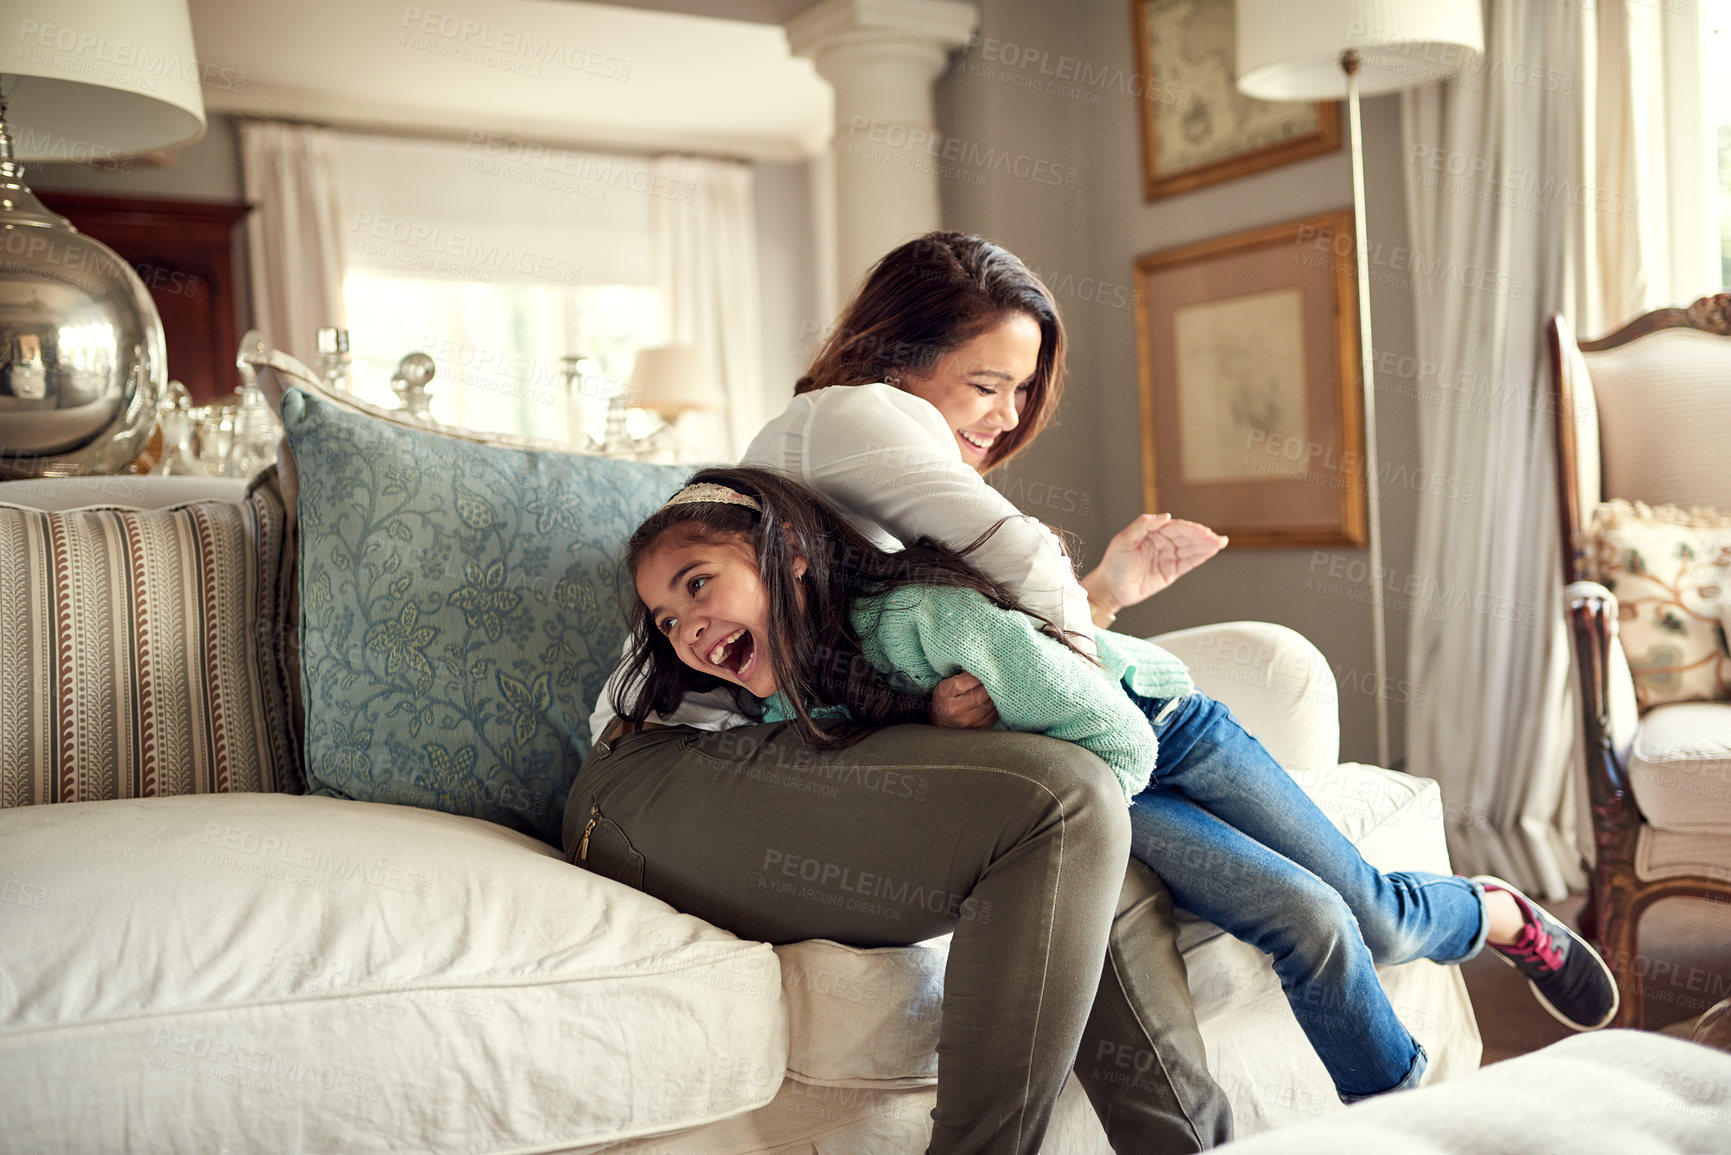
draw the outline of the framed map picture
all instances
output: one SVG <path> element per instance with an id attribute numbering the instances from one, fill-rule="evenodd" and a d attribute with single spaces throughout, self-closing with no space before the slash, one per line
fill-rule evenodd
<path id="1" fill-rule="evenodd" d="M 1135 263 L 1145 508 L 1201 522 L 1232 538 L 1229 549 L 1365 544 L 1366 522 L 1353 216 L 1348 209 L 1140 256 Z"/>
<path id="2" fill-rule="evenodd" d="M 1337 149 L 1342 143 L 1338 102 L 1301 103 L 1267 102 L 1246 97 L 1236 88 L 1234 0 L 1131 0 L 1137 65 L 1147 95 L 1138 103 L 1145 202 Z"/>

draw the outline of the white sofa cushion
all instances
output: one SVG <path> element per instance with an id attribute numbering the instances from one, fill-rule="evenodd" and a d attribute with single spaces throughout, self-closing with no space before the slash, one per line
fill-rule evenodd
<path id="1" fill-rule="evenodd" d="M 1686 877 L 1731 878 L 1731 840 L 1722 833 L 1687 833 L 1657 829 L 1650 825 L 1642 825 L 1638 830 L 1634 863 L 1637 876 L 1644 881 Z"/>
<path id="2" fill-rule="evenodd" d="M 900 1087 L 936 1082 L 936 1037 L 941 1018 L 944 969 L 947 963 L 949 935 L 929 942 L 905 947 L 859 948 L 827 940 L 808 940 L 777 947 L 790 1017 L 789 1076 L 811 1085 L 838 1087 Z"/>
<path id="3" fill-rule="evenodd" d="M 1714 833 L 1731 836 L 1731 702 L 1703 702 L 1662 705 L 1642 715 L 1628 759 L 1629 780 L 1642 814 L 1652 827 L 1682 833 Z"/>
<path id="4" fill-rule="evenodd" d="M 607 1155 L 900 1155 L 922 1151 L 930 1139 L 937 1089 L 932 1083 L 909 1088 L 819 1086 L 789 1079 L 771 1105 L 748 1115 L 669 1136 L 627 1142 L 604 1149 Z M 1112 1155 L 1099 1121 L 1079 1081 L 1072 1074 L 1061 1092 L 1040 1149 L 1040 1155 Z"/>
<path id="5" fill-rule="evenodd" d="M 1290 771 L 1330 771 L 1339 760 L 1338 694 L 1335 677 L 1324 655 L 1307 638 L 1290 628 L 1265 622 L 1241 621 L 1198 627 L 1157 635 L 1151 639 L 1185 662 L 1198 689 L 1227 704 L 1246 730 L 1257 737 L 1280 764 Z"/>
<path id="6" fill-rule="evenodd" d="M 260 793 L 29 807 L 0 813 L 0 875 L 9 885 L 0 913 L 0 1118 L 7 1152 L 182 1152 L 207 1150 L 366 1152 L 509 1152 L 575 1148 L 711 1122 L 767 1104 L 783 1082 L 788 1020 L 775 955 L 627 887 L 566 864 L 543 843 L 483 821 L 413 808 Z"/>

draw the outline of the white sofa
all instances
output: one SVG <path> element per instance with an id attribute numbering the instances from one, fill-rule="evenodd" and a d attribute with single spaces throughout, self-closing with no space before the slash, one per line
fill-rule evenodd
<path id="1" fill-rule="evenodd" d="M 627 887 L 569 866 L 551 845 L 486 821 L 428 810 L 281 793 L 223 793 L 0 808 L 0 1144 L 7 1152 L 434 1152 L 879 1153 L 923 1150 L 934 1096 L 935 1044 L 945 941 L 874 951 L 815 941 L 775 949 L 738 938 Z M 1374 767 L 1340 764 L 1333 674 L 1317 648 L 1281 626 L 1236 623 L 1163 636 L 1205 689 L 1227 702 L 1373 861 L 1384 868 L 1449 869 L 1436 784 Z M 1210 1064 L 1232 1099 L 1240 1136 L 1342 1109 L 1260 953 L 1197 921 L 1181 935 Z M 1420 961 L 1383 972 L 1395 1007 L 1432 1056 L 1427 1083 L 1475 1069 L 1481 1044 L 1460 972 Z M 169 480 L 126 484 L 62 481 L 0 485 L 0 502 L 47 508 L 184 501 L 188 488 Z M 1074 1080 L 1060 1103 L 1045 1151 L 1104 1152 L 1104 1135 Z"/>

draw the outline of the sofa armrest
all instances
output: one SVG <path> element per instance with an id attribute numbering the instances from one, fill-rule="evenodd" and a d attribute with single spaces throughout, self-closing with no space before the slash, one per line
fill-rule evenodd
<path id="1" fill-rule="evenodd" d="M 1333 673 L 1321 652 L 1298 631 L 1270 623 L 1242 621 L 1185 629 L 1150 638 L 1186 663 L 1199 690 L 1227 704 L 1242 724 L 1290 771 L 1331 769 L 1339 762 L 1339 723 L 1337 688 Z"/>

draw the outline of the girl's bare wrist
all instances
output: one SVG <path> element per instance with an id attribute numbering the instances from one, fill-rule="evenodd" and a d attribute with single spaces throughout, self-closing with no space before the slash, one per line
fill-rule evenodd
<path id="1" fill-rule="evenodd" d="M 1096 625 L 1103 627 L 1110 625 L 1124 606 L 1102 588 L 1102 583 L 1096 577 L 1097 569 L 1081 581 L 1090 605 L 1090 609 Z"/>

